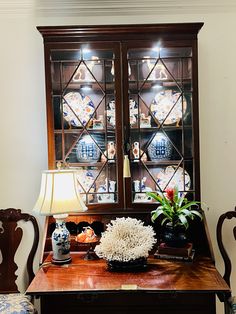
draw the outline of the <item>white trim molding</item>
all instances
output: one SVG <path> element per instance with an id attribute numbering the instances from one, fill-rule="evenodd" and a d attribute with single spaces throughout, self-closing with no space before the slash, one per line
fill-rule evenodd
<path id="1" fill-rule="evenodd" d="M 33 14 L 35 8 L 31 0 L 0 0 L 0 15 L 3 16 L 7 16 L 9 15 L 14 17 L 15 16 L 22 16 L 29 15 Z"/>
<path id="2" fill-rule="evenodd" d="M 0 0 L 0 14 L 5 14 L 22 15 L 33 14 L 39 17 L 55 17 L 59 16 L 68 17 L 75 16 L 79 17 L 94 16 L 100 15 L 101 16 L 130 15 L 171 14 L 216 13 L 236 12 L 236 0 L 128 0 L 67 0 Z"/>

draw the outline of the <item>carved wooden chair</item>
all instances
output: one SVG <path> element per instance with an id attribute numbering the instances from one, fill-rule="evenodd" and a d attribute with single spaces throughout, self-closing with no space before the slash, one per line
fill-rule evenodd
<path id="1" fill-rule="evenodd" d="M 218 220 L 217 227 L 217 238 L 218 246 L 222 256 L 224 263 L 225 271 L 223 277 L 229 286 L 230 288 L 230 279 L 232 268 L 232 264 L 228 254 L 224 246 L 222 236 L 222 230 L 223 224 L 226 219 L 229 219 L 236 218 L 236 211 L 228 211 L 220 216 Z M 224 303 L 225 305 L 225 314 L 236 314 L 236 296 L 229 295 L 226 299 Z M 233 234 L 236 241 L 236 225 L 233 229 Z"/>
<path id="2" fill-rule="evenodd" d="M 21 253 L 26 255 L 25 259 L 26 261 L 26 271 L 28 275 L 28 282 L 30 283 L 34 277 L 33 266 L 33 260 L 38 246 L 39 238 L 39 230 L 37 222 L 34 216 L 24 213 L 19 209 L 8 208 L 10 209 L 0 209 L 0 248 L 1 254 L 0 263 L 0 313 L 8 314 L 9 313 L 19 314 L 30 313 L 36 313 L 36 311 L 28 296 L 20 293 L 16 284 L 18 266 L 15 262 L 15 255 L 20 244 L 23 238 L 23 229 L 18 224 L 19 221 L 29 222 L 33 224 L 34 235 L 32 235 L 33 241 L 32 247 L 27 250 L 22 249 Z"/>

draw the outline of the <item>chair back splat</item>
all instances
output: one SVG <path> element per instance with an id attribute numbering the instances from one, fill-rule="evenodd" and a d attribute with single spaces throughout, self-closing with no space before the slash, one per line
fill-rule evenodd
<path id="1" fill-rule="evenodd" d="M 32 246 L 29 250 L 29 252 L 26 257 L 27 265 L 27 270 L 29 283 L 31 282 L 34 276 L 33 267 L 33 261 L 38 246 L 39 240 L 39 230 L 37 222 L 34 216 L 26 213 L 21 213 L 20 209 L 9 208 L 7 209 L 0 209 L 0 249 L 2 257 L 2 261 L 0 265 L 0 293 L 10 293 L 19 292 L 16 283 L 17 275 L 15 274 L 18 268 L 18 267 L 14 260 L 16 252 L 21 242 L 23 235 L 23 231 L 21 227 L 17 225 L 18 221 L 32 222 L 34 233 L 34 238 Z"/>

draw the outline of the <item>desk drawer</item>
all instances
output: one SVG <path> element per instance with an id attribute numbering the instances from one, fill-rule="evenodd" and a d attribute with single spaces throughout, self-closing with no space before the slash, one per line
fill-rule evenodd
<path id="1" fill-rule="evenodd" d="M 64 294 L 46 295 L 41 297 L 41 314 L 53 313 L 62 314 L 82 313 L 89 314 L 95 314 L 99 313 L 108 314 L 141 314 L 145 313 L 166 314 L 215 314 L 215 295 L 211 293 L 174 293 L 142 292 L 139 291 L 135 292 L 106 293 L 98 294 L 94 293 L 90 294 Z"/>

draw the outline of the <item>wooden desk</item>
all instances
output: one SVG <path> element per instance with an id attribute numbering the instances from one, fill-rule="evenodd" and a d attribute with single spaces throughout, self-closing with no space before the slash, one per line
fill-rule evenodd
<path id="1" fill-rule="evenodd" d="M 196 259 L 193 263 L 189 263 L 176 261 L 172 262 L 150 258 L 148 261 L 148 269 L 142 272 L 134 273 L 123 273 L 111 272 L 107 270 L 106 264 L 103 260 L 93 261 L 87 261 L 83 260 L 83 253 L 72 253 L 73 263 L 63 266 L 58 266 L 48 263 L 51 257 L 49 256 L 36 275 L 28 289 L 27 294 L 40 297 L 41 301 L 41 313 L 55 313 L 59 314 L 80 313 L 90 314 L 94 313 L 113 314 L 137 314 L 141 313 L 170 314 L 176 313 L 187 314 L 215 314 L 215 295 L 218 294 L 224 296 L 231 291 L 218 272 L 215 268 L 210 259 Z M 136 285 L 137 289 L 132 290 Z"/>

